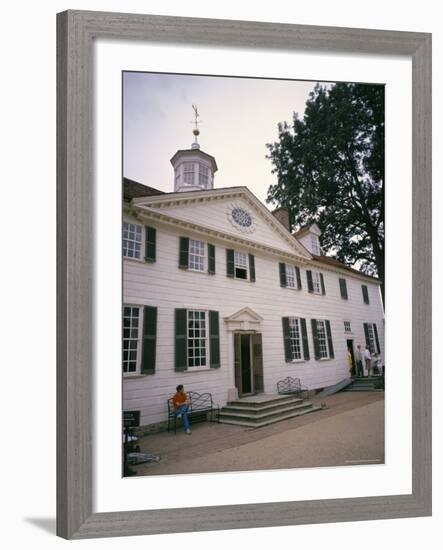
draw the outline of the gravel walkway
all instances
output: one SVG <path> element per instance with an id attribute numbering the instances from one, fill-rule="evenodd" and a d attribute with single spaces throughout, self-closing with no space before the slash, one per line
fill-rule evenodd
<path id="1" fill-rule="evenodd" d="M 276 469 L 284 469 L 298 467 L 315 467 L 360 464 L 379 464 L 384 462 L 384 393 L 338 393 L 320 400 L 315 398 L 310 401 L 316 404 L 324 403 L 327 408 L 323 410 L 258 429 L 206 422 L 192 426 L 192 435 L 186 435 L 182 432 L 153 434 L 140 439 L 141 451 L 159 454 L 162 459 L 157 463 L 148 463 L 131 467 L 140 475 L 154 475 Z"/>

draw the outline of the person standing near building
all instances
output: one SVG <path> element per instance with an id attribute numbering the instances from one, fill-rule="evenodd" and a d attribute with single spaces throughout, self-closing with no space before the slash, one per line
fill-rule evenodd
<path id="1" fill-rule="evenodd" d="M 351 353 L 348 349 L 348 364 L 350 376 L 351 378 L 353 375 L 353 362 Z"/>
<path id="2" fill-rule="evenodd" d="M 368 373 L 368 377 L 371 376 L 372 376 L 372 359 L 370 351 L 367 345 L 364 352 L 365 366 Z"/>
<path id="3" fill-rule="evenodd" d="M 360 345 L 357 346 L 356 357 L 356 361 L 357 375 L 358 377 L 362 377 L 364 376 L 363 367 L 363 359 Z"/>

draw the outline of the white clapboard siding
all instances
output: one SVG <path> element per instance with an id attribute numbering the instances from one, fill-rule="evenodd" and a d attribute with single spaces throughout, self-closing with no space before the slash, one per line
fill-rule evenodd
<path id="1" fill-rule="evenodd" d="M 194 236 L 184 231 L 174 231 L 155 222 L 150 225 L 157 227 L 157 257 L 154 263 L 123 259 L 124 304 L 157 306 L 158 310 L 156 361 L 156 374 L 136 377 L 125 376 L 123 384 L 123 410 L 141 410 L 141 424 L 145 425 L 166 420 L 167 398 L 173 395 L 176 384 L 183 383 L 187 391 L 212 392 L 215 401 L 222 406 L 226 404 L 228 391 L 234 384 L 233 337 L 226 327 L 224 318 L 247 306 L 264 319 L 259 329 L 262 334 L 264 378 L 264 392 L 276 392 L 276 381 L 289 375 L 299 377 L 304 385 L 311 389 L 325 387 L 336 383 L 349 375 L 347 356 L 346 339 L 353 339 L 355 345 L 365 346 L 363 322 L 376 323 L 383 357 L 384 345 L 383 313 L 378 284 L 328 270 L 322 270 L 327 295 L 314 295 L 307 291 L 306 267 L 300 267 L 303 288 L 299 291 L 280 287 L 278 260 L 254 251 L 256 283 L 226 277 L 226 247 L 215 241 L 209 241 L 216 246 L 216 275 L 178 269 L 179 247 L 179 236 Z M 220 315 L 220 368 L 177 373 L 174 369 L 174 308 L 192 308 L 218 311 Z M 285 363 L 282 322 L 283 316 L 298 316 L 306 319 L 311 360 L 305 362 Z M 335 359 L 315 361 L 311 325 L 311 318 L 328 319 L 331 325 Z M 349 300 L 342 300 L 338 280 L 341 276 L 346 279 Z M 361 284 L 367 284 L 370 304 L 364 305 Z M 352 334 L 344 333 L 344 320 L 351 322 Z"/>

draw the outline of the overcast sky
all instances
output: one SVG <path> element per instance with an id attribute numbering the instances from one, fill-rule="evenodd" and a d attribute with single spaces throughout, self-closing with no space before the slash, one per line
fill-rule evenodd
<path id="1" fill-rule="evenodd" d="M 243 185 L 247 186 L 263 203 L 270 185 L 276 182 L 276 175 L 271 173 L 272 163 L 266 157 L 267 152 L 266 143 L 277 141 L 278 134 L 277 124 L 285 120 L 291 123 L 293 111 L 303 115 L 306 99 L 316 83 L 299 81 L 160 74 L 156 73 L 124 73 L 123 117 L 124 147 L 124 175 L 141 183 L 168 192 L 173 191 L 173 170 L 170 159 L 178 149 L 189 149 L 193 140 L 193 115 L 192 104 L 196 104 L 201 117 L 199 142 L 202 150 L 215 157 L 218 167 L 214 180 L 215 188 Z"/>

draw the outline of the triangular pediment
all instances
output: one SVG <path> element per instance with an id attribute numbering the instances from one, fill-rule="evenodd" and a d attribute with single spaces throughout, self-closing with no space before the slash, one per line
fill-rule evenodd
<path id="1" fill-rule="evenodd" d="M 249 307 L 245 307 L 230 315 L 225 317 L 225 321 L 231 321 L 252 322 L 259 323 L 264 319 Z"/>
<path id="2" fill-rule="evenodd" d="M 178 225 L 190 224 L 193 228 L 211 231 L 225 238 L 266 248 L 275 253 L 289 254 L 305 260 L 311 259 L 311 255 L 252 193 L 245 187 L 230 188 L 174 193 L 149 197 L 140 197 L 132 200 L 132 204 L 139 212 L 165 219 L 172 223 L 176 220 Z"/>

